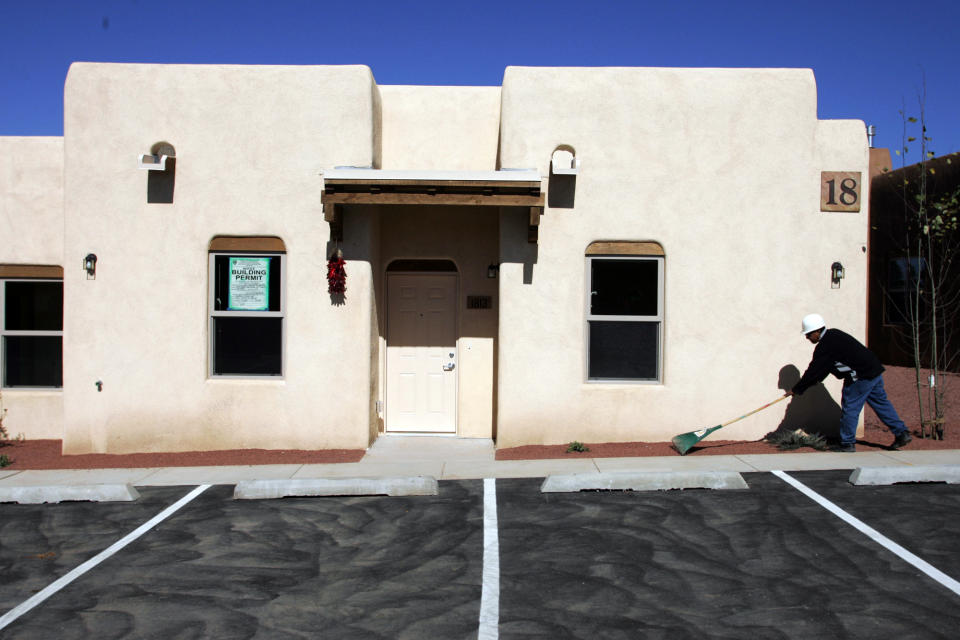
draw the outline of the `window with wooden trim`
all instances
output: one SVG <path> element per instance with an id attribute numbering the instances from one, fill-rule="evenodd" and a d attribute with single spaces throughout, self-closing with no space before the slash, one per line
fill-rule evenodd
<path id="1" fill-rule="evenodd" d="M 210 376 L 266 377 L 282 376 L 284 372 L 285 314 L 285 255 L 283 241 L 277 238 L 258 238 L 218 237 L 211 242 L 209 256 Z"/>
<path id="2" fill-rule="evenodd" d="M 662 378 L 664 295 L 664 258 L 662 248 L 657 243 L 595 243 L 587 249 L 587 378 L 591 381 L 633 381 L 660 382 Z"/>
<path id="3" fill-rule="evenodd" d="M 63 294 L 62 267 L 30 267 L 2 266 L 0 270 L 0 379 L 3 388 L 62 388 Z"/>

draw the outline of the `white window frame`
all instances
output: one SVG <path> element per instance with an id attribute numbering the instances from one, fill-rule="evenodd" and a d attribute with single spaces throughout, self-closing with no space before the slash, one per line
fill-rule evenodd
<path id="1" fill-rule="evenodd" d="M 586 291 L 585 301 L 586 310 L 584 326 L 584 377 L 587 382 L 600 384 L 611 383 L 648 384 L 663 385 L 664 324 L 665 284 L 665 261 L 664 256 L 650 255 L 614 254 L 586 255 L 586 275 L 585 279 Z M 591 322 L 633 322 L 656 323 L 658 328 L 657 335 L 657 358 L 656 369 L 657 373 L 655 378 L 624 378 L 590 377 L 590 359 L 591 344 L 590 328 Z M 657 283 L 657 315 L 594 315 L 591 311 L 593 293 L 592 288 L 592 264 L 594 260 L 607 261 L 611 260 L 622 261 L 652 261 L 658 264 Z"/>
<path id="2" fill-rule="evenodd" d="M 8 277 L 0 279 L 0 388 L 11 390 L 62 390 L 62 374 L 63 352 L 62 342 L 63 332 L 63 321 L 61 317 L 61 330 L 6 330 L 6 282 L 28 282 L 32 283 L 47 282 L 61 283 L 61 305 L 63 298 L 63 278 L 34 278 Z M 6 337 L 61 337 L 61 386 L 6 386 L 6 364 L 5 360 L 6 348 Z"/>
<path id="3" fill-rule="evenodd" d="M 287 264 L 285 252 L 269 251 L 237 250 L 233 251 L 210 251 L 208 261 L 208 379 L 243 379 L 284 380 L 286 371 L 286 343 L 287 337 L 286 314 L 286 292 Z M 281 318 L 281 352 L 280 357 L 281 365 L 279 374 L 219 374 L 214 372 L 215 354 L 215 320 L 219 317 L 247 317 L 262 318 L 277 317 Z M 270 257 L 279 257 L 281 271 L 280 284 L 280 311 L 235 311 L 215 309 L 216 285 L 215 263 L 217 256 Z"/>

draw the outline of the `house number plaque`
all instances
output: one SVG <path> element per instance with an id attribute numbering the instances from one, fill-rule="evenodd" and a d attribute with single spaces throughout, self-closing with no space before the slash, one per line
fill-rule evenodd
<path id="1" fill-rule="evenodd" d="M 848 172 L 822 171 L 821 176 L 821 188 L 820 211 L 840 211 L 859 212 L 861 195 L 861 172 Z"/>

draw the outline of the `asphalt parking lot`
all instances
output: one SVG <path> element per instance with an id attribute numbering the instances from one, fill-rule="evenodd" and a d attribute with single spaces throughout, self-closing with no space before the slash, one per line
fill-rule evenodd
<path id="1" fill-rule="evenodd" d="M 954 638 L 960 628 L 960 595 L 824 508 L 772 473 L 746 473 L 747 490 L 719 491 L 595 492 L 540 494 L 541 478 L 441 481 L 438 496 L 289 498 L 278 500 L 234 500 L 232 485 L 211 485 L 125 546 L 24 612 L 23 604 L 193 491 L 195 487 L 143 487 L 136 503 L 0 504 L 0 638 L 486 638 L 873 638 Z M 960 570 L 960 485 L 932 484 L 856 487 L 847 483 L 850 471 L 809 471 L 788 474 L 956 581 Z M 497 565 L 490 565 L 490 515 L 483 496 L 495 485 Z"/>

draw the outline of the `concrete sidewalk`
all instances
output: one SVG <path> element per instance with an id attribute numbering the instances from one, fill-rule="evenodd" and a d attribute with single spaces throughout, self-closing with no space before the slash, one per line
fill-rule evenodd
<path id="1" fill-rule="evenodd" d="M 660 457 L 547 459 L 543 460 L 497 461 L 492 441 L 485 439 L 464 439 L 449 437 L 410 436 L 387 436 L 378 439 L 360 462 L 335 464 L 303 464 L 74 470 L 18 470 L 0 469 L 0 487 L 56 485 L 125 484 L 140 486 L 231 484 L 246 480 L 431 476 L 438 480 L 461 479 L 541 477 L 560 475 L 634 471 L 694 472 L 709 471 L 751 472 L 777 470 L 785 471 L 953 465 L 960 465 L 960 450 L 916 451 L 861 451 L 853 454 L 829 452 L 735 455 L 697 455 Z"/>

